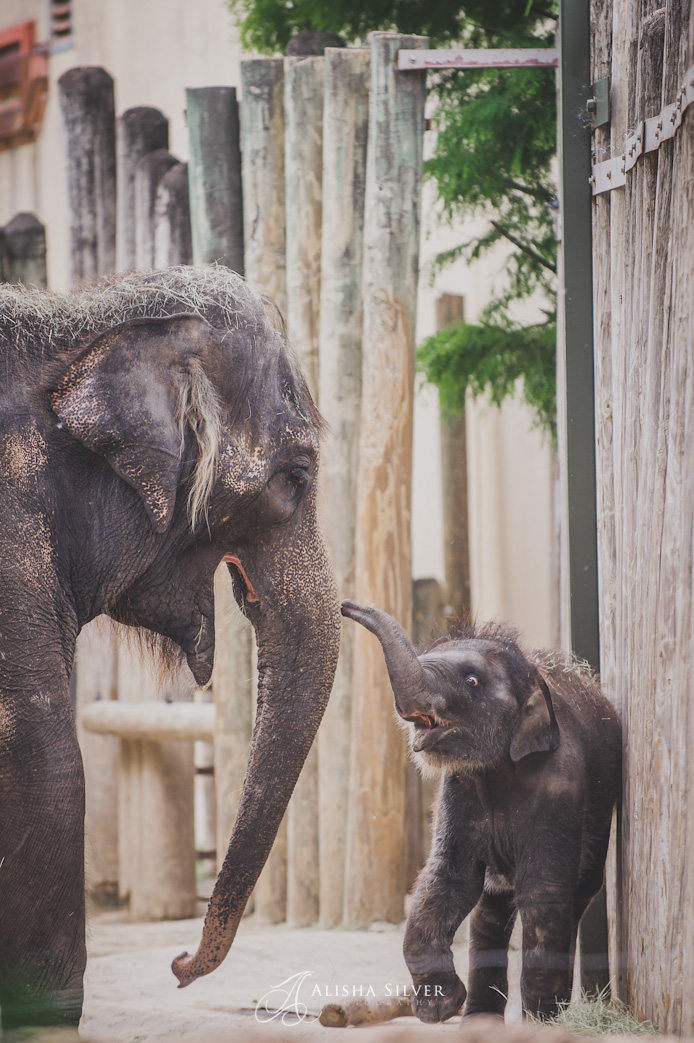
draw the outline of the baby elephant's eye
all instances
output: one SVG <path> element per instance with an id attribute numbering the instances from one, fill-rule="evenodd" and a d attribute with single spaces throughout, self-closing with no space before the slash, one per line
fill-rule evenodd
<path id="1" fill-rule="evenodd" d="M 469 675 L 465 680 L 466 685 L 471 688 L 475 688 L 479 686 L 479 679 L 474 675 Z"/>

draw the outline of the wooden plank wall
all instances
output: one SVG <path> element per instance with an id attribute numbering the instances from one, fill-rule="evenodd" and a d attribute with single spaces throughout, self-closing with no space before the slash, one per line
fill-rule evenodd
<path id="1" fill-rule="evenodd" d="M 665 1032 L 694 1033 L 694 872 L 694 770 L 690 754 L 694 740 L 694 630 L 692 616 L 692 580 L 694 537 L 694 344 L 691 303 L 694 299 L 694 179 L 694 113 L 690 108 L 675 137 L 641 159 L 627 177 L 626 187 L 595 197 L 593 210 L 598 518 L 602 676 L 622 710 L 625 735 L 625 786 L 621 823 L 612 862 L 611 936 L 613 967 L 618 958 L 617 990 L 639 1016 L 651 1019 Z M 639 120 L 656 115 L 662 106 L 675 100 L 685 71 L 694 61 L 694 20 L 687 3 L 652 0 L 594 0 L 592 7 L 593 79 L 611 76 L 611 123 L 594 134 L 597 161 L 622 153 L 625 135 Z"/>

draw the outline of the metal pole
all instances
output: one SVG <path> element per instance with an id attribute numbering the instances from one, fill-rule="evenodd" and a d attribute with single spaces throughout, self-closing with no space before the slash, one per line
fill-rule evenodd
<path id="1" fill-rule="evenodd" d="M 590 94 L 590 43 L 589 0 L 560 0 L 559 33 L 559 156 L 562 227 L 559 272 L 560 310 L 564 310 L 558 342 L 558 370 L 564 379 L 558 381 L 558 395 L 564 395 L 558 412 L 565 417 L 564 444 L 568 506 L 568 560 L 570 603 L 570 639 L 572 650 L 597 669 L 599 658 L 595 444 L 592 285 L 592 195 L 589 181 L 591 158 L 586 103 Z M 580 930 L 581 976 L 583 988 L 592 993 L 609 985 L 606 901 L 604 886 L 584 914 Z"/>

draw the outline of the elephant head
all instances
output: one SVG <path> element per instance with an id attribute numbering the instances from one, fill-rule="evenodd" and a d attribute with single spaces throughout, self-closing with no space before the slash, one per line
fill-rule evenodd
<path id="1" fill-rule="evenodd" d="M 549 690 L 537 668 L 527 660 L 515 642 L 515 632 L 496 624 L 477 625 L 461 622 L 450 638 L 436 642 L 430 650 L 417 656 L 400 624 L 384 611 L 347 600 L 342 603 L 342 613 L 375 634 L 383 648 L 398 715 L 407 724 L 411 749 L 423 772 L 470 773 L 495 767 L 505 760 L 518 761 L 530 753 L 555 751 L 559 743 L 559 731 Z"/>
<path id="2" fill-rule="evenodd" d="M 12 407 L 0 419 L 10 433 L 0 445 L 4 462 L 20 459 L 20 490 L 4 482 L 1 493 L 28 517 L 21 530 L 34 541 L 23 597 L 33 599 L 29 614 L 41 627 L 43 653 L 35 675 L 67 722 L 58 737 L 53 718 L 37 725 L 41 750 L 64 744 L 63 779 L 75 777 L 74 815 L 65 809 L 65 831 L 76 839 L 80 812 L 81 773 L 66 687 L 78 629 L 102 612 L 122 623 L 150 631 L 185 655 L 198 685 L 210 682 L 214 651 L 213 574 L 223 560 L 229 564 L 236 598 L 257 634 L 259 679 L 256 724 L 237 820 L 209 908 L 199 951 L 175 960 L 174 971 L 183 985 L 212 970 L 228 951 L 248 897 L 263 866 L 327 703 L 337 660 L 340 620 L 334 577 L 317 521 L 317 488 L 321 419 L 283 337 L 268 319 L 264 303 L 233 273 L 216 267 L 134 275 L 68 297 L 8 290 L 5 327 L 16 338 L 5 367 L 16 389 Z M 33 679 L 25 650 L 16 671 L 18 704 Z M 17 571 L 6 526 L 2 538 L 4 572 Z M 11 666 L 2 646 L 1 689 Z M 48 797 L 35 794 L 37 823 Z M 61 666 L 49 665 L 48 651 L 56 647 Z M 54 858 L 45 871 L 65 875 Z M 60 808 L 67 809 L 72 798 L 63 795 Z M 73 986 L 79 973 L 62 976 Z"/>

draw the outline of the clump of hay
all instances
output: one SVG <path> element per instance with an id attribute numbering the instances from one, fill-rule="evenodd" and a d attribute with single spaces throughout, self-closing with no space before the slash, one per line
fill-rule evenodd
<path id="1" fill-rule="evenodd" d="M 583 989 L 580 998 L 576 1002 L 560 1004 L 557 1014 L 542 1024 L 558 1026 L 578 1035 L 590 1036 L 605 1035 L 625 1036 L 630 1035 L 649 1036 L 653 1037 L 662 1034 L 650 1021 L 638 1021 L 623 1002 L 615 998 L 610 998 L 608 986 L 596 996 L 588 995 Z"/>
<path id="2" fill-rule="evenodd" d="M 0 344 L 28 351 L 37 346 L 48 357 L 54 357 L 88 341 L 99 332 L 127 320 L 144 317 L 158 317 L 184 312 L 201 315 L 217 328 L 261 330 L 267 321 L 264 301 L 236 274 L 219 264 L 204 267 L 178 266 L 155 272 L 134 272 L 100 281 L 94 285 L 71 293 L 63 294 L 12 284 L 3 284 L 0 290 Z"/>

